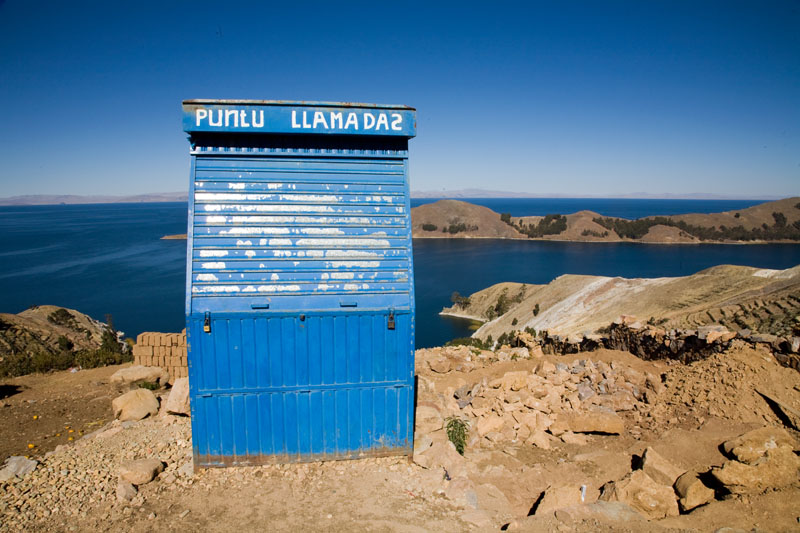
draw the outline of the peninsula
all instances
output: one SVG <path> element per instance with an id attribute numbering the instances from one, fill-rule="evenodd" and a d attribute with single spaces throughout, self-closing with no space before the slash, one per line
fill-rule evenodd
<path id="1" fill-rule="evenodd" d="M 733 243 L 800 242 L 800 196 L 763 203 L 741 210 L 707 214 L 689 214 L 640 218 L 635 220 L 613 217 L 606 217 L 591 211 L 580 211 L 576 213 L 516 217 L 495 212 L 488 208 L 456 200 L 442 200 L 412 208 L 413 238 L 488 238 L 599 242 L 688 243 Z"/>

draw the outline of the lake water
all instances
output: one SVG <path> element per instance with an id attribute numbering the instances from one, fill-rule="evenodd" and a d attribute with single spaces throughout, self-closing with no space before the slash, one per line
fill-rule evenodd
<path id="1" fill-rule="evenodd" d="M 186 232 L 186 204 L 180 203 L 0 207 L 0 312 L 18 312 L 32 305 L 51 304 L 77 309 L 101 320 L 110 312 L 118 329 L 133 337 L 143 331 L 179 331 L 184 327 L 185 241 L 160 241 L 162 235 Z M 499 281 L 514 281 L 541 285 L 564 273 L 643 277 L 687 275 L 717 264 L 733 264 L 782 269 L 800 264 L 800 244 L 754 245 L 653 245 L 622 243 L 572 243 L 529 241 L 418 239 L 414 241 L 418 347 L 439 345 L 452 338 L 470 334 L 465 321 L 438 317 L 438 312 L 448 304 L 453 290 L 466 295 Z M 607 216 L 639 217 L 643 214 L 675 214 L 683 212 L 709 212 L 753 206 L 758 201 L 712 201 L 556 199 L 548 206 L 545 199 L 507 200 L 505 204 L 496 199 L 484 199 L 480 202 L 500 212 L 516 214 L 542 214 L 590 209 Z M 636 202 L 649 203 L 644 208 Z"/>

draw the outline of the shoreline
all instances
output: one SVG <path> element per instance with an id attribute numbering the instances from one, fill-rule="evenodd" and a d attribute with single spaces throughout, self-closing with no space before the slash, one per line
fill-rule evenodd
<path id="1" fill-rule="evenodd" d="M 455 313 L 446 311 L 446 309 L 439 312 L 439 316 L 444 316 L 462 319 L 478 322 L 484 324 L 488 322 L 487 320 L 470 315 Z"/>
<path id="2" fill-rule="evenodd" d="M 575 243 L 608 244 L 626 244 L 679 245 L 756 245 L 789 244 L 800 245 L 800 241 L 785 240 L 771 241 L 708 241 L 686 242 L 665 242 L 633 240 L 634 239 L 605 241 L 599 240 L 561 239 L 529 238 L 516 238 L 477 236 L 451 237 L 442 237 L 412 236 L 413 239 L 445 239 L 468 240 L 498 240 L 521 241 L 550 242 Z"/>

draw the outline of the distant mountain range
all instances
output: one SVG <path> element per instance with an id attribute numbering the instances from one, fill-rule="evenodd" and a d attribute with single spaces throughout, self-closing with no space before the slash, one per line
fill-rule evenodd
<path id="1" fill-rule="evenodd" d="M 9 206 L 36 205 L 60 205 L 118 203 L 141 203 L 164 202 L 186 202 L 188 198 L 188 192 L 170 192 L 168 193 L 152 193 L 136 195 L 26 195 L 0 198 L 0 205 Z"/>
<path id="2" fill-rule="evenodd" d="M 745 195 L 702 193 L 679 194 L 635 192 L 626 194 L 606 195 L 580 195 L 555 193 L 539 194 L 471 188 L 455 190 L 411 191 L 411 198 L 449 198 L 453 199 L 474 198 L 617 198 L 640 199 L 696 199 L 701 200 L 724 199 L 771 200 L 780 199 L 780 196 L 760 195 L 756 197 Z M 177 202 L 187 202 L 188 192 L 183 192 L 149 193 L 134 195 L 25 195 L 0 198 L 0 206 L 79 204 L 122 203 Z"/>
<path id="3" fill-rule="evenodd" d="M 473 188 L 456 190 L 416 191 L 411 192 L 412 198 L 543 198 L 609 198 L 632 199 L 667 199 L 728 200 L 732 199 L 755 200 L 775 200 L 783 198 L 783 196 L 765 195 L 754 196 L 750 195 L 723 194 L 711 193 L 691 193 L 683 194 L 661 193 L 635 192 L 623 194 L 601 194 L 597 195 L 585 194 L 545 193 L 545 194 L 490 190 Z"/>

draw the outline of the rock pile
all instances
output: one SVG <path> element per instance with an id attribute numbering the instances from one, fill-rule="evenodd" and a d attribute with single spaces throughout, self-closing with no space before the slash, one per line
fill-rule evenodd
<path id="1" fill-rule="evenodd" d="M 624 432 L 624 422 L 616 412 L 635 410 L 641 402 L 651 401 L 664 390 L 661 377 L 642 373 L 615 363 L 579 359 L 570 364 L 540 361 L 533 371 L 510 371 L 495 379 L 484 379 L 444 391 L 444 405 L 424 403 L 417 410 L 418 427 L 424 431 L 434 431 L 443 427 L 445 418 L 452 416 L 466 420 L 472 429 L 471 446 L 494 446 L 518 442 L 548 449 L 555 437 L 569 443 L 586 444 L 585 438 L 575 435 L 588 433 L 617 434 Z M 424 357 L 431 371 L 441 375 L 458 368 L 474 368 L 477 364 L 470 361 L 458 362 L 457 358 L 470 349 L 444 349 L 432 357 Z M 526 347 L 497 352 L 497 361 L 533 357 Z"/>

